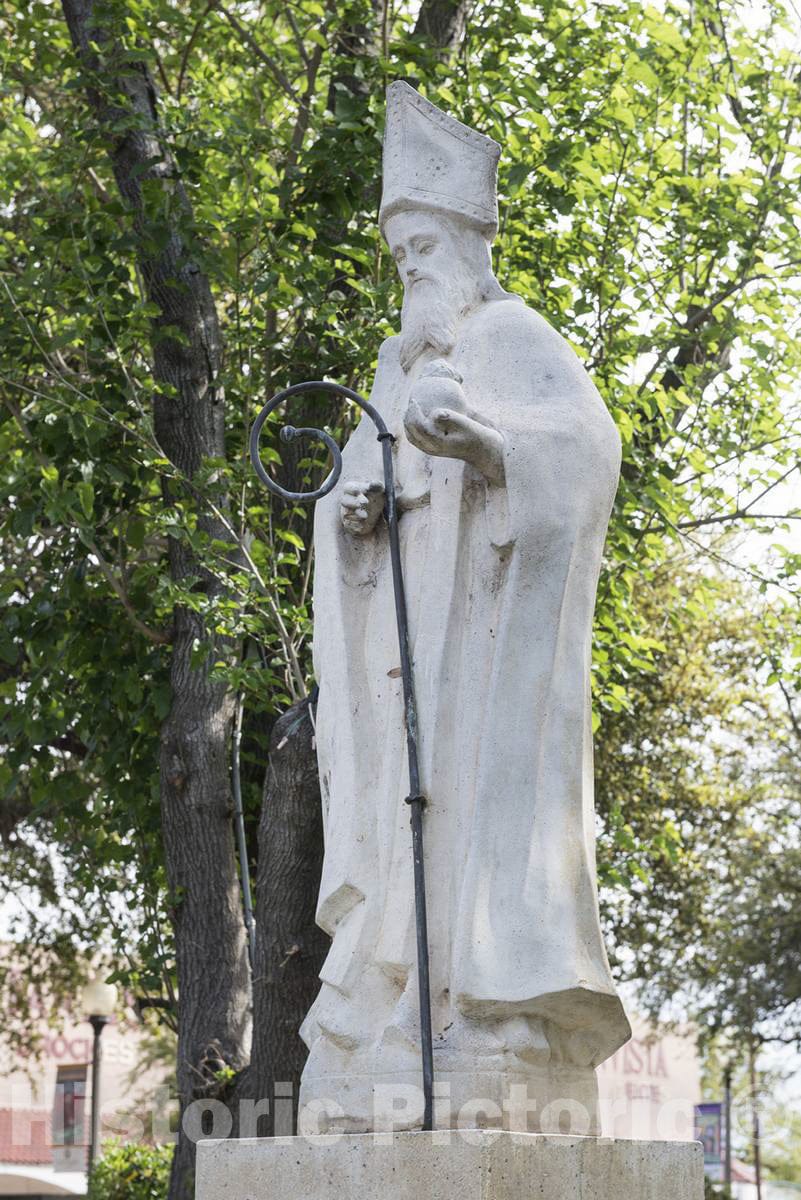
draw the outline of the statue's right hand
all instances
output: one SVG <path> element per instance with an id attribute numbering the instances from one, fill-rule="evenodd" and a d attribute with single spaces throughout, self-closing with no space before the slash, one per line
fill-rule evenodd
<path id="1" fill-rule="evenodd" d="M 384 504 L 384 486 L 380 483 L 369 483 L 358 481 L 350 481 L 344 484 L 340 506 L 342 524 L 349 533 L 360 537 L 373 531 L 382 512 Z"/>

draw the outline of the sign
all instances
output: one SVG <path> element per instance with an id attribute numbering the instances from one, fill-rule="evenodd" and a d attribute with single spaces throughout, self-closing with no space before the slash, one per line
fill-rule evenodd
<path id="1" fill-rule="evenodd" d="M 721 1165 L 722 1129 L 723 1104 L 719 1102 L 699 1104 L 695 1106 L 695 1137 L 703 1146 L 705 1165 Z"/>
<path id="2" fill-rule="evenodd" d="M 636 1017 L 634 1038 L 598 1068 L 599 1098 L 603 1136 L 637 1140 L 692 1140 L 695 1123 L 694 1107 L 702 1098 L 697 1050 L 693 1031 L 658 1032 Z"/>

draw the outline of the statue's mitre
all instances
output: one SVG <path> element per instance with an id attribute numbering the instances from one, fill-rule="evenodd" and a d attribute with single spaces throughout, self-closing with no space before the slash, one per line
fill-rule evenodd
<path id="1" fill-rule="evenodd" d="M 457 214 L 471 221 L 490 237 L 498 231 L 497 168 L 501 147 L 494 140 L 466 126 L 438 108 L 403 81 L 395 81 L 387 88 L 386 119 L 383 152 L 383 189 L 379 220 L 382 233 L 388 218 L 397 212 L 420 208 Z"/>

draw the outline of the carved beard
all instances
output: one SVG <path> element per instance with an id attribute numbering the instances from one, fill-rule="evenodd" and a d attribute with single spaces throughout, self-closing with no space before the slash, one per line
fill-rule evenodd
<path id="1" fill-rule="evenodd" d="M 428 273 L 405 288 L 401 319 L 400 362 L 404 372 L 408 372 L 419 356 L 428 348 L 438 355 L 448 355 L 455 345 L 458 323 L 475 305 L 479 288 L 472 272 L 467 272 L 460 263 L 454 270 L 452 279 L 445 280 L 439 275 Z"/>

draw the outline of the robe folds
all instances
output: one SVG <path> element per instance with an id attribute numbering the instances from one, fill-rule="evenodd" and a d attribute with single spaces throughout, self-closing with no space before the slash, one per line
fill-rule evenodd
<path id="1" fill-rule="evenodd" d="M 406 439 L 402 419 L 428 356 L 403 373 L 395 337 L 383 344 L 371 399 L 396 438 L 393 451 L 402 514 L 399 525 L 418 713 L 425 847 L 436 1067 L 448 1054 L 483 1054 L 482 1031 L 529 1062 L 547 1060 L 593 1068 L 626 1041 L 631 1032 L 611 977 L 599 923 L 595 868 L 590 682 L 593 609 L 606 531 L 620 470 L 620 439 L 603 402 L 572 349 L 545 320 L 511 297 L 486 303 L 462 321 L 449 362 L 461 375 L 468 404 L 503 434 L 505 482 L 494 486 L 461 460 L 424 454 Z M 344 531 L 340 516 L 341 489 L 346 481 L 382 482 L 381 451 L 372 422 L 365 415 L 344 450 L 343 474 L 335 490 L 316 506 L 313 657 L 319 687 L 316 732 L 324 810 L 325 858 L 317 921 L 334 939 L 321 975 L 322 989 L 302 1029 L 318 1071 L 325 1071 L 326 1048 L 392 1067 L 392 1045 L 417 1044 L 413 881 L 402 690 L 386 525 L 361 538 Z"/>

